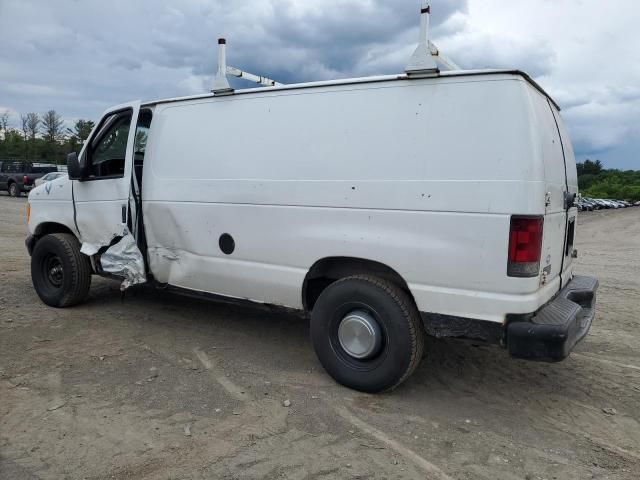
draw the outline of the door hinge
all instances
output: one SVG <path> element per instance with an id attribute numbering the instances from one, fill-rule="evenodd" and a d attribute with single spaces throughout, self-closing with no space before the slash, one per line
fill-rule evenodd
<path id="1" fill-rule="evenodd" d="M 546 285 L 548 281 L 548 277 L 551 271 L 551 265 L 549 264 L 544 268 L 542 272 L 540 281 L 541 285 Z M 549 257 L 547 257 L 547 261 L 549 261 Z"/>
<path id="2" fill-rule="evenodd" d="M 576 193 L 564 192 L 564 207 L 566 211 L 574 206 L 575 206 L 576 199 L 577 195 Z"/>
<path id="3" fill-rule="evenodd" d="M 546 192 L 545 195 L 545 206 L 549 206 L 551 203 L 551 192 Z"/>

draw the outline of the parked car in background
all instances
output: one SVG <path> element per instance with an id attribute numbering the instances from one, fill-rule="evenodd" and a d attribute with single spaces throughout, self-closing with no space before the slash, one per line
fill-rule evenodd
<path id="1" fill-rule="evenodd" d="M 0 191 L 7 191 L 10 196 L 16 197 L 20 196 L 22 192 L 29 192 L 34 186 L 35 180 L 51 172 L 57 172 L 56 166 L 49 166 L 35 165 L 29 162 L 21 161 L 0 161 Z"/>
<path id="2" fill-rule="evenodd" d="M 586 199 L 585 201 L 583 198 L 583 200 L 589 211 L 599 210 L 601 207 L 597 203 L 590 199 Z"/>
<path id="3" fill-rule="evenodd" d="M 51 181 L 64 175 L 67 173 L 55 171 L 57 172 L 52 172 L 48 173 L 40 178 L 36 179 L 34 183 L 36 187 L 46 182 Z"/>
<path id="4" fill-rule="evenodd" d="M 594 208 L 592 204 L 583 199 L 577 202 L 577 206 L 579 211 L 590 211 L 594 210 Z"/>

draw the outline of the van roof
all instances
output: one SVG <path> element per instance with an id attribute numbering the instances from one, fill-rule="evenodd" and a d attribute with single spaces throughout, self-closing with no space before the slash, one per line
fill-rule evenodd
<path id="1" fill-rule="evenodd" d="M 235 90 L 234 95 L 271 91 L 278 91 L 318 87 L 383 82 L 408 79 L 413 78 L 403 73 L 404 74 L 363 77 L 311 82 L 260 87 Z M 434 78 L 490 75 L 498 74 L 520 76 L 538 91 L 549 99 L 558 110 L 560 110 L 559 106 L 547 92 L 525 72 L 515 69 L 510 70 L 506 69 L 485 69 L 481 70 L 461 70 L 443 71 L 439 73 L 439 76 Z M 164 103 L 186 101 L 213 97 L 214 93 L 204 93 L 195 95 L 162 99 L 142 103 L 142 106 L 152 106 L 158 104 Z"/>

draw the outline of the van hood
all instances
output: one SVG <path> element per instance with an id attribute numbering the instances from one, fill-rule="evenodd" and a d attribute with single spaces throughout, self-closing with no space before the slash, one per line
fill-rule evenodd
<path id="1" fill-rule="evenodd" d="M 46 182 L 31 190 L 28 197 L 29 201 L 60 200 L 65 200 L 72 201 L 71 181 L 66 174 L 53 180 Z"/>

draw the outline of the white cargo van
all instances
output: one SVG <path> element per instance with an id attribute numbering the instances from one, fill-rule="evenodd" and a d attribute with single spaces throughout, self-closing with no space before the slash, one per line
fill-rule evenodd
<path id="1" fill-rule="evenodd" d="M 597 279 L 573 276 L 577 181 L 574 156 L 556 104 L 534 81 L 520 71 L 454 71 L 422 76 L 407 74 L 258 88 L 118 106 L 106 111 L 78 156 L 69 156 L 68 175 L 36 188 L 29 194 L 29 249 L 34 288 L 45 304 L 64 308 L 86 299 L 92 274 L 120 277 L 124 288 L 141 282 L 175 290 L 301 309 L 310 314 L 312 342 L 322 365 L 338 382 L 359 390 L 374 392 L 393 388 L 409 376 L 423 356 L 424 334 L 468 338 L 501 345 L 514 357 L 556 361 L 564 358 L 589 329 L 594 313 Z"/>

